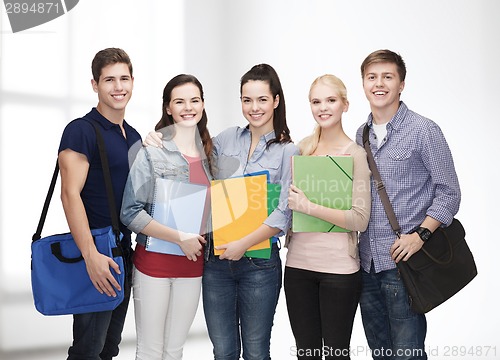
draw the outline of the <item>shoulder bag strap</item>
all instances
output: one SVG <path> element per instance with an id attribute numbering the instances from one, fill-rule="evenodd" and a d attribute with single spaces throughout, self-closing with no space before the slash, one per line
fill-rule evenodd
<path id="1" fill-rule="evenodd" d="M 108 205 L 110 210 L 113 230 L 118 239 L 120 234 L 118 216 L 116 205 L 114 201 L 114 195 L 112 186 L 108 160 L 104 142 L 102 135 L 95 122 L 86 119 L 92 124 L 95 130 L 99 152 L 103 169 L 105 183 L 108 200 Z M 32 237 L 32 242 L 41 239 L 41 234 L 46 218 L 48 210 L 55 187 L 59 171 L 59 165 L 57 159 L 52 178 L 39 221 L 36 231 Z"/>
<path id="2" fill-rule="evenodd" d="M 392 228 L 395 233 L 399 238 L 401 234 L 401 229 L 398 222 L 392 206 L 386 191 L 385 186 L 382 180 L 374 159 L 371 149 L 369 139 L 369 129 L 368 124 L 365 124 L 363 131 L 362 139 L 364 148 L 367 154 L 368 161 L 371 172 L 374 180 L 375 186 L 379 194 L 380 198 L 385 210 Z"/>
<path id="3" fill-rule="evenodd" d="M 98 125 L 94 121 L 90 121 L 92 124 L 95 130 L 97 138 L 97 143 L 101 159 L 106 190 L 108 201 L 108 206 L 110 210 L 113 231 L 119 240 L 120 231 L 119 227 L 118 214 L 115 201 L 114 193 L 112 185 L 111 176 L 110 172 L 108 159 L 107 155 L 104 141 Z"/>
<path id="4" fill-rule="evenodd" d="M 35 233 L 32 237 L 32 241 L 40 240 L 41 234 L 47 214 L 50 203 L 55 187 L 59 171 L 59 167 L 58 160 L 56 160 L 56 163 L 52 178 L 46 198 L 43 207 L 42 211 L 37 228 Z"/>

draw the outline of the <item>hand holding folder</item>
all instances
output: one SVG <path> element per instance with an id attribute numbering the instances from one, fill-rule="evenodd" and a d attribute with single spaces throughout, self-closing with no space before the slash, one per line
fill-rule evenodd
<path id="1" fill-rule="evenodd" d="M 168 179 L 158 178 L 155 182 L 155 193 L 152 208 L 152 215 L 153 219 L 166 226 L 186 233 L 201 234 L 201 227 L 203 220 L 207 191 L 207 186 L 189 183 L 186 183 Z M 152 237 L 148 237 L 146 241 L 146 250 L 156 252 L 182 256 L 186 256 L 177 244 L 165 240 Z"/>
<path id="2" fill-rule="evenodd" d="M 304 193 L 311 202 L 327 207 L 342 210 L 349 210 L 352 206 L 352 192 L 353 158 L 350 156 L 292 156 L 292 170 L 293 184 L 303 191 Z M 323 220 L 297 211 L 293 211 L 292 216 L 292 232 L 349 232 L 347 230 Z"/>
<path id="3" fill-rule="evenodd" d="M 219 246 L 238 240 L 256 230 L 265 220 L 269 214 L 277 205 L 281 187 L 277 184 L 267 184 L 268 174 L 249 174 L 249 176 L 231 178 L 223 180 L 212 180 L 211 197 L 214 246 Z M 248 249 L 245 255 L 251 257 L 270 258 L 270 239 L 266 240 Z M 215 255 L 220 255 L 225 251 L 214 249 Z"/>

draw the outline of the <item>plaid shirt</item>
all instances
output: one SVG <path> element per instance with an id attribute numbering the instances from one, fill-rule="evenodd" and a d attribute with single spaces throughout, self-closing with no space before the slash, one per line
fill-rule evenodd
<path id="1" fill-rule="evenodd" d="M 461 197 L 460 189 L 450 149 L 440 128 L 436 123 L 412 111 L 401 101 L 398 111 L 387 125 L 387 135 L 378 149 L 375 134 L 372 127 L 372 113 L 368 118 L 367 123 L 370 127 L 370 144 L 373 155 L 403 234 L 410 232 L 421 224 L 427 215 L 448 226 L 459 209 Z M 396 239 L 377 191 L 372 181 L 371 191 L 372 195 L 371 215 L 367 231 L 360 233 L 360 256 L 362 268 L 369 273 L 372 259 L 376 272 L 392 269 L 396 266 L 390 255 L 390 248 Z M 358 144 L 362 145 L 363 124 L 357 131 L 356 138 Z"/>

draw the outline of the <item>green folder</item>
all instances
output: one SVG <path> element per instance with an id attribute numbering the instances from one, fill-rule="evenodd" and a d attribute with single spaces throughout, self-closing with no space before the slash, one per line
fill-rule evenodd
<path id="1" fill-rule="evenodd" d="M 303 191 L 309 200 L 314 203 L 331 208 L 342 210 L 347 210 L 352 208 L 352 188 L 353 160 L 352 156 L 344 155 L 340 156 L 293 156 L 292 160 L 293 172 L 293 184 Z M 340 227 L 328 222 L 315 217 L 294 211 L 292 213 L 292 232 L 349 232 L 349 230 Z"/>
<path id="2" fill-rule="evenodd" d="M 277 184 L 267 183 L 267 199 L 268 215 L 271 214 L 278 205 L 281 191 L 281 185 Z M 271 253 L 271 247 L 263 249 L 257 250 L 250 250 L 245 252 L 245 256 L 248 257 L 270 259 Z M 269 239 L 271 245 L 271 239 Z"/>

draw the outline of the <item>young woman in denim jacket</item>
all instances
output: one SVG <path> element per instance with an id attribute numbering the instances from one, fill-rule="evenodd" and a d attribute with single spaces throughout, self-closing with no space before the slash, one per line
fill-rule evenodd
<path id="1" fill-rule="evenodd" d="M 137 234 L 137 244 L 134 256 L 133 294 L 137 335 L 137 346 L 136 359 L 181 359 L 184 344 L 198 307 L 201 288 L 201 279 L 203 271 L 203 245 L 206 241 L 202 235 L 208 232 L 208 211 L 205 211 L 204 224 L 199 234 L 184 233 L 161 224 L 152 218 L 151 209 L 156 177 L 186 182 L 208 185 L 212 178 L 210 168 L 210 155 L 212 151 L 212 141 L 207 128 L 207 117 L 204 107 L 204 98 L 202 86 L 194 76 L 182 74 L 170 80 L 165 87 L 163 95 L 162 117 L 155 129 L 162 133 L 162 147 L 147 147 L 141 149 L 130 171 L 125 190 L 121 213 L 121 221 Z M 185 256 L 180 256 L 153 252 L 145 250 L 145 243 L 148 235 L 178 244 Z"/>
<path id="2" fill-rule="evenodd" d="M 282 268 L 279 253 L 278 238 L 284 235 L 290 224 L 291 212 L 288 208 L 288 188 L 291 182 L 291 157 L 298 154 L 298 148 L 292 143 L 286 121 L 285 101 L 281 84 L 277 73 L 270 65 L 260 64 L 253 67 L 242 76 L 240 85 L 242 112 L 249 124 L 245 127 L 231 127 L 214 138 L 214 175 L 218 180 L 268 170 L 271 183 L 281 184 L 281 192 L 278 206 L 268 217 L 258 229 L 244 237 L 218 248 L 225 251 L 221 256 L 215 256 L 210 242 L 207 247 L 207 257 L 203 277 L 203 305 L 209 336 L 213 345 L 215 359 L 239 359 L 243 348 L 243 359 L 270 359 L 270 339 L 275 311 L 282 283 Z M 244 256 L 247 249 L 269 238 L 273 238 L 271 255 L 270 259 L 251 258 Z M 160 134 L 151 132 L 144 141 L 148 145 L 159 146 Z"/>

